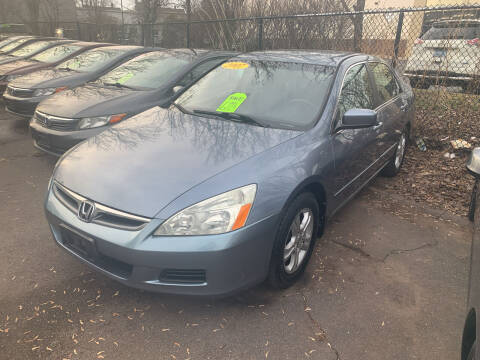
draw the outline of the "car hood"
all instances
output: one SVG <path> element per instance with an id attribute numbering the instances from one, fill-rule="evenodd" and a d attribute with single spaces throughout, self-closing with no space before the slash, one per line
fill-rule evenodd
<path id="1" fill-rule="evenodd" d="M 213 118 L 204 118 L 184 114 L 174 108 L 166 110 L 156 107 L 108 129 L 99 135 L 84 142 L 70 151 L 59 163 L 54 176 L 55 180 L 76 193 L 107 206 L 130 213 L 152 218 L 163 208 L 193 187 L 242 162 L 301 134 L 297 131 L 265 128 Z"/>
<path id="2" fill-rule="evenodd" d="M 1 65 L 0 66 L 0 75 L 2 75 L 9 74 L 11 71 L 26 67 L 34 64 L 38 64 L 34 62 L 26 60 L 18 60 L 13 62 Z"/>
<path id="3" fill-rule="evenodd" d="M 12 81 L 11 85 L 15 87 L 28 89 L 37 88 L 45 88 L 52 87 L 61 86 L 67 82 L 73 81 L 76 77 L 80 77 L 82 74 L 75 72 L 70 72 L 61 70 L 53 69 L 46 69 L 26 75 Z"/>
<path id="4" fill-rule="evenodd" d="M 46 114 L 69 118 L 79 118 L 109 115 L 126 112 L 128 111 L 128 102 L 127 98 L 132 94 L 137 92 L 129 89 L 123 88 L 106 87 L 91 85 L 86 85 L 56 94 L 42 102 L 36 110 Z"/>

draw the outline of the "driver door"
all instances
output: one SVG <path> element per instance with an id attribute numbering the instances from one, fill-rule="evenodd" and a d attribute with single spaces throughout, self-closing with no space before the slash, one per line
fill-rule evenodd
<path id="1" fill-rule="evenodd" d="M 346 72 L 338 102 L 334 120 L 332 139 L 335 163 L 334 177 L 335 197 L 336 203 L 341 205 L 356 193 L 377 171 L 375 164 L 380 152 L 377 136 L 379 128 L 375 127 L 356 129 L 341 129 L 343 115 L 350 109 L 367 109 L 374 110 L 376 102 L 370 74 L 366 63 L 354 65 Z"/>

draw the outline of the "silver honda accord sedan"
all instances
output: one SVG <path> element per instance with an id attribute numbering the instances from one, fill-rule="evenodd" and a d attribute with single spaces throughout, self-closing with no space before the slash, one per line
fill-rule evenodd
<path id="1" fill-rule="evenodd" d="M 158 292 L 195 295 L 224 295 L 267 281 L 275 288 L 285 288 L 293 284 L 304 272 L 317 240 L 322 234 L 326 221 L 376 175 L 394 176 L 400 171 L 414 118 L 413 94 L 409 85 L 382 60 L 368 55 L 331 52 L 278 51 L 244 54 L 231 59 L 211 72 L 186 91 L 168 108 L 152 108 L 72 148 L 57 163 L 49 186 L 45 204 L 46 214 L 55 239 L 59 246 L 94 269 L 127 285 Z"/>

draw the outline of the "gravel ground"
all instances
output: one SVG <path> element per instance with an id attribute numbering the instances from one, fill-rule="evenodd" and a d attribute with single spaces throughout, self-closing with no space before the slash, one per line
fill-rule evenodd
<path id="1" fill-rule="evenodd" d="M 398 360 L 431 358 L 442 360 L 458 358 L 464 315 L 471 229 L 466 219 L 410 200 L 400 191 L 392 191 L 405 174 L 396 179 L 378 179 L 334 218 L 318 244 L 304 278 L 295 286 L 285 291 L 275 292 L 262 285 L 226 299 L 176 297 L 148 293 L 128 288 L 91 271 L 55 245 L 44 217 L 42 203 L 47 183 L 56 160 L 33 149 L 25 121 L 0 112 L 0 267 L 0 358 L 13 359 L 306 359 Z"/>

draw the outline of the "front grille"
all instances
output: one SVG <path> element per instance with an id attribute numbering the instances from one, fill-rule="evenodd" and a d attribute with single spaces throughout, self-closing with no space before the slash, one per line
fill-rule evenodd
<path id="1" fill-rule="evenodd" d="M 24 116 L 31 116 L 34 114 L 35 108 L 38 104 L 28 102 L 21 100 L 13 100 L 6 98 L 4 98 L 6 109 L 11 112 Z"/>
<path id="2" fill-rule="evenodd" d="M 171 269 L 167 269 L 162 272 L 159 278 L 160 281 L 165 283 L 186 284 L 202 284 L 206 283 L 206 274 L 205 270 L 187 270 Z"/>
<path id="3" fill-rule="evenodd" d="M 150 221 L 150 219 L 137 216 L 116 210 L 94 202 L 94 213 L 90 222 L 105 226 L 130 231 L 138 231 L 145 227 Z M 88 200 L 83 197 L 55 182 L 53 186 L 53 192 L 56 197 L 65 207 L 78 216 L 79 208 L 84 201 Z"/>
<path id="4" fill-rule="evenodd" d="M 29 98 L 33 97 L 34 90 L 30 89 L 18 88 L 12 86 L 8 86 L 7 89 L 7 94 L 15 97 L 22 98 Z"/>
<path id="5" fill-rule="evenodd" d="M 59 131 L 72 131 L 76 129 L 78 123 L 78 119 L 61 118 L 41 113 L 37 111 L 35 113 L 35 121 L 43 127 Z"/>

